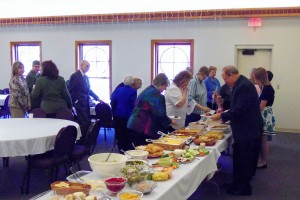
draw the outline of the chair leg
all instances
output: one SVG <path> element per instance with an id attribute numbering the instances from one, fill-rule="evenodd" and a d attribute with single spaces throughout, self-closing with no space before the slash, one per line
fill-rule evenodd
<path id="1" fill-rule="evenodd" d="M 30 193 L 29 192 L 30 181 L 31 173 L 31 169 L 29 169 L 28 176 L 27 175 L 26 189 L 26 194 Z"/>

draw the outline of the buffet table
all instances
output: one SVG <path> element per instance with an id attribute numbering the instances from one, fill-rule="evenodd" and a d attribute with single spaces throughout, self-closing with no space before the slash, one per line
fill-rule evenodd
<path id="1" fill-rule="evenodd" d="M 50 150 L 54 148 L 55 139 L 60 129 L 69 125 L 74 125 L 77 129 L 77 139 L 81 138 L 81 133 L 79 125 L 75 122 L 67 120 L 58 119 L 42 118 L 35 118 L 31 119 L 27 118 L 11 118 L 7 119 L 0 119 L 0 157 L 26 156 L 31 155 L 43 153 Z"/>
<path id="2" fill-rule="evenodd" d="M 158 182 L 157 188 L 153 190 L 150 194 L 143 196 L 142 200 L 179 200 L 188 199 L 196 190 L 203 180 L 204 181 L 207 177 L 212 177 L 213 173 L 218 170 L 217 163 L 221 151 L 225 150 L 231 142 L 231 132 L 225 135 L 224 139 L 218 141 L 215 145 L 211 147 L 206 148 L 211 151 L 207 156 L 201 157 L 197 157 L 193 162 L 185 164 L 181 164 L 178 169 L 173 170 L 172 177 L 171 179 L 163 182 Z M 92 172 L 82 178 L 94 180 L 101 179 L 96 173 Z M 51 199 L 51 195 L 53 195 L 53 192 L 50 192 L 37 199 L 42 200 L 46 200 Z M 149 164 L 157 163 L 158 159 L 148 159 Z M 126 184 L 125 190 L 131 190 L 132 188 Z M 191 147 L 199 147 L 193 144 L 192 143 Z M 107 193 L 106 189 L 102 192 Z M 111 199 L 117 199 L 115 196 Z"/>

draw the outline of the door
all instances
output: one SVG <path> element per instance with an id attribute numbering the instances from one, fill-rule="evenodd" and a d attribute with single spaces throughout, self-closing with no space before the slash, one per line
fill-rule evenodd
<path id="1" fill-rule="evenodd" d="M 272 46 L 265 47 L 255 46 L 244 46 L 240 47 L 236 47 L 236 65 L 240 73 L 249 78 L 251 70 L 254 68 L 262 67 L 266 69 L 271 71 L 272 59 Z"/>

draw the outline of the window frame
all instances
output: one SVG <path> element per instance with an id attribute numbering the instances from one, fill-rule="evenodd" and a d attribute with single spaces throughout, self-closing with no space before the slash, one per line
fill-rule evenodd
<path id="1" fill-rule="evenodd" d="M 15 42 L 10 42 L 10 53 L 11 61 L 11 65 L 12 67 L 13 63 L 19 60 L 16 56 L 18 55 L 17 51 L 17 47 L 20 46 L 39 46 L 40 50 L 40 61 L 42 61 L 42 42 L 40 41 L 13 41 Z"/>
<path id="2" fill-rule="evenodd" d="M 80 53 L 80 47 L 83 45 L 108 45 L 109 47 L 109 61 L 108 59 L 109 67 L 109 96 L 111 96 L 112 90 L 112 40 L 85 40 L 83 41 L 75 41 L 75 72 L 79 69 L 80 61 L 84 58 L 81 58 Z"/>
<path id="3" fill-rule="evenodd" d="M 161 39 L 157 40 L 151 40 L 151 82 L 157 74 L 158 70 L 158 66 L 157 51 L 156 46 L 162 44 L 174 45 L 183 44 L 189 44 L 191 48 L 190 55 L 190 66 L 193 71 L 194 67 L 194 39 Z"/>

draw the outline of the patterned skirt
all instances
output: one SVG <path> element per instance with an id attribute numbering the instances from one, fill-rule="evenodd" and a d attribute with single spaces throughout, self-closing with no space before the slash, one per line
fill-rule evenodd
<path id="1" fill-rule="evenodd" d="M 260 113 L 262 113 L 263 123 L 263 130 L 264 130 L 263 134 L 274 135 L 275 135 L 275 117 L 273 113 L 272 107 L 270 106 L 266 106 L 268 107 L 265 107 L 263 111 Z"/>

